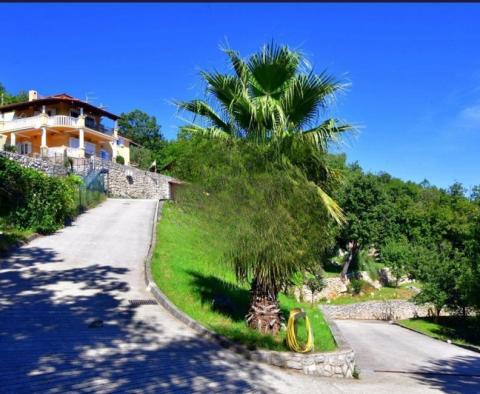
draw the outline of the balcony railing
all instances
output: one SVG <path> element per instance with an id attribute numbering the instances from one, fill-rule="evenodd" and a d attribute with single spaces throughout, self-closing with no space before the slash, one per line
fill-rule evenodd
<path id="1" fill-rule="evenodd" d="M 60 126 L 77 128 L 81 126 L 80 119 L 71 116 L 61 115 L 48 116 L 44 115 L 36 115 L 36 116 L 14 119 L 9 121 L 5 121 L 2 128 L 0 123 L 0 131 L 12 131 L 28 129 L 38 129 L 44 126 Z M 87 122 L 84 127 L 88 129 L 94 130 L 111 136 L 113 133 L 113 128 L 106 127 L 102 124 L 95 124 Z"/>
<path id="2" fill-rule="evenodd" d="M 14 119 L 10 121 L 5 122 L 4 129 L 5 130 L 21 130 L 31 128 L 39 128 L 41 123 L 41 117 L 39 116 L 32 116 L 34 117 L 29 117 Z"/>
<path id="3" fill-rule="evenodd" d="M 81 149 L 77 148 L 67 147 L 50 147 L 52 148 L 48 148 L 48 156 L 51 157 L 58 157 L 62 156 L 66 153 L 67 156 L 76 158 L 83 157 L 84 153 Z"/>
<path id="4" fill-rule="evenodd" d="M 50 116 L 48 119 L 48 123 L 46 123 L 50 126 L 62 126 L 73 127 L 77 127 L 78 123 L 78 119 L 70 116 L 60 115 L 56 115 L 54 116 Z"/>

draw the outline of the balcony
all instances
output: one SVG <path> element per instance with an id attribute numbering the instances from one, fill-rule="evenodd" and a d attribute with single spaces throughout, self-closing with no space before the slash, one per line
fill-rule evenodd
<path id="1" fill-rule="evenodd" d="M 5 121 L 3 126 L 1 130 L 4 131 L 12 131 L 28 129 L 37 129 L 41 127 L 42 123 L 42 116 L 38 115 L 37 116 L 21 118 L 16 119 L 9 121 Z"/>
<path id="2" fill-rule="evenodd" d="M 79 127 L 79 119 L 74 117 L 62 115 L 56 115 L 52 116 L 48 117 L 47 125 L 50 126 L 56 126 L 75 127 L 73 128 Z"/>
<path id="3" fill-rule="evenodd" d="M 16 131 L 32 129 L 38 129 L 42 127 L 58 127 L 81 128 L 82 127 L 106 134 L 111 136 L 113 133 L 113 128 L 106 127 L 102 124 L 87 123 L 84 118 L 76 118 L 71 116 L 61 115 L 57 115 L 49 116 L 45 114 L 36 115 L 36 116 L 14 119 L 10 121 L 6 121 L 2 124 L 0 121 L 0 131 Z"/>

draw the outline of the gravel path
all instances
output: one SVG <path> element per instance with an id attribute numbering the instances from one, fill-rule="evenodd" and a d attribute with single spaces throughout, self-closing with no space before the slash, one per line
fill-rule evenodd
<path id="1" fill-rule="evenodd" d="M 131 392 L 223 392 L 345 393 L 420 392 L 443 388 L 440 382 L 431 382 L 399 377 L 401 385 L 393 378 L 355 381 L 316 378 L 249 362 L 240 356 L 202 339 L 181 323 L 174 319 L 158 305 L 131 305 L 131 300 L 152 300 L 143 282 L 143 260 L 147 252 L 156 201 L 111 199 L 79 217 L 74 224 L 50 236 L 38 238 L 0 262 L 0 393 Z"/>

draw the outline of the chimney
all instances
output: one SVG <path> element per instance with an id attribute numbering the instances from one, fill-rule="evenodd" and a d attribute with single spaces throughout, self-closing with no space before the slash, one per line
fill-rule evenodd
<path id="1" fill-rule="evenodd" d="M 28 95 L 28 102 L 33 101 L 38 99 L 38 92 L 34 90 L 29 90 Z"/>

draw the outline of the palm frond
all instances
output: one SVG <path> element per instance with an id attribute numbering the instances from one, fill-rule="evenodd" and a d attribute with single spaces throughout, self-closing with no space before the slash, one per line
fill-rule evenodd
<path id="1" fill-rule="evenodd" d="M 248 84 L 250 76 L 248 67 L 246 63 L 241 59 L 238 53 L 230 49 L 224 49 L 224 53 L 225 52 L 229 58 L 234 70 L 235 70 L 237 76 L 242 82 L 245 86 Z"/>
<path id="2" fill-rule="evenodd" d="M 238 96 L 242 94 L 243 87 L 238 78 L 228 75 L 215 72 L 208 72 L 202 71 L 201 75 L 207 83 L 207 91 L 213 95 L 218 100 L 225 110 L 229 111 L 232 105 Z"/>
<path id="3" fill-rule="evenodd" d="M 343 89 L 344 85 L 325 73 L 316 76 L 313 72 L 307 75 L 303 74 L 295 76 L 282 97 L 282 103 L 285 113 L 288 113 L 290 122 L 297 127 L 302 127 L 306 124 L 315 120 L 318 115 L 320 110 L 325 109 L 329 100 L 333 98 L 335 94 Z"/>
<path id="4" fill-rule="evenodd" d="M 300 63 L 300 57 L 298 53 L 290 50 L 287 46 L 278 46 L 272 43 L 264 46 L 260 52 L 253 55 L 248 59 L 247 65 L 251 75 L 250 83 L 253 96 L 261 96 L 268 95 L 276 98 L 280 97 L 286 86 L 295 75 Z"/>
<path id="5" fill-rule="evenodd" d="M 180 128 L 181 132 L 188 133 L 192 135 L 200 135 L 206 137 L 216 138 L 221 139 L 229 139 L 233 137 L 230 134 L 219 128 L 213 127 L 203 127 L 193 124 L 191 125 L 187 125 Z"/>
<path id="6" fill-rule="evenodd" d="M 326 151 L 328 147 L 328 143 L 336 141 L 339 139 L 339 134 L 352 130 L 353 126 L 346 124 L 338 124 L 336 119 L 328 119 L 318 126 L 308 130 L 304 131 L 300 134 L 304 140 L 308 142 L 314 146 L 320 151 Z"/>
<path id="7" fill-rule="evenodd" d="M 220 115 L 217 114 L 212 107 L 208 105 L 205 101 L 199 100 L 193 100 L 188 102 L 184 101 L 179 101 L 175 102 L 175 103 L 179 109 L 188 111 L 196 115 L 202 116 L 202 117 L 207 119 L 207 120 L 211 125 L 223 130 L 227 133 L 231 134 L 232 130 L 231 125 L 223 121 Z"/>
<path id="8" fill-rule="evenodd" d="M 312 182 L 310 182 L 316 189 L 317 193 L 323 202 L 325 207 L 330 215 L 337 223 L 341 225 L 346 223 L 346 217 L 341 208 L 335 200 L 331 197 L 318 185 Z"/>

